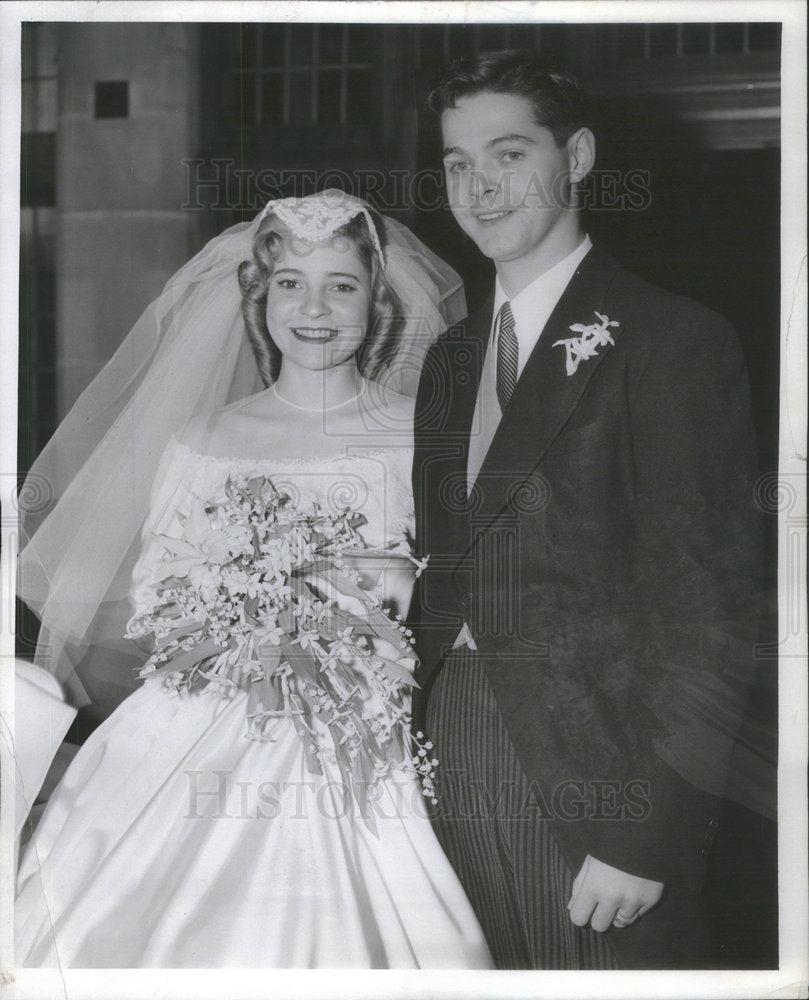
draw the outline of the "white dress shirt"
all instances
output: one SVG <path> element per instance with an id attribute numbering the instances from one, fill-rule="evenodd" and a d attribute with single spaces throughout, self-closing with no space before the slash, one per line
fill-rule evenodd
<path id="1" fill-rule="evenodd" d="M 505 301 L 510 301 L 519 349 L 517 376 L 518 380 L 548 320 L 579 265 L 592 247 L 590 237 L 586 234 L 581 244 L 565 258 L 520 291 L 513 299 L 509 300 L 498 278 L 496 279 L 492 325 L 481 377 L 470 435 L 467 470 L 467 489 L 471 490 L 485 458 L 502 416 L 496 389 L 498 320 L 500 310 Z M 455 642 L 455 647 L 466 644 L 472 649 L 476 648 L 468 626 L 465 622 Z"/>
<path id="2" fill-rule="evenodd" d="M 593 246 L 588 235 L 574 251 L 548 271 L 538 277 L 510 300 L 519 350 L 517 374 L 518 380 L 549 318 L 580 263 Z M 467 483 L 470 490 L 474 483 L 498 426 L 502 415 L 496 391 L 498 318 L 502 305 L 509 300 L 498 278 L 496 279 L 492 325 L 481 378 L 470 436 L 467 471 Z"/>

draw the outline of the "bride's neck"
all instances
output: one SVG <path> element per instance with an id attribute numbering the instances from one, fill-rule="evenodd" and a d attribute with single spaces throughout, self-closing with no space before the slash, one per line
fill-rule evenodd
<path id="1" fill-rule="evenodd" d="M 278 378 L 274 385 L 276 394 L 290 403 L 311 409 L 332 408 L 353 399 L 361 392 L 363 380 L 355 364 L 348 363 L 321 371 L 315 371 L 299 367 L 293 364 L 283 363 Z"/>

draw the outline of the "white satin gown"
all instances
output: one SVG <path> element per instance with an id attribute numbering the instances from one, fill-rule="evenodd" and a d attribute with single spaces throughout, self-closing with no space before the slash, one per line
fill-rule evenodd
<path id="1" fill-rule="evenodd" d="M 306 769 L 303 747 L 290 718 L 278 718 L 270 742 L 247 741 L 244 691 L 227 701 L 208 690 L 174 697 L 158 679 L 146 681 L 89 737 L 54 793 L 20 864 L 16 910 L 16 964 L 23 966 L 104 967 L 491 968 L 491 958 L 473 911 L 431 828 L 418 782 L 409 772 L 393 774 L 381 785 L 374 833 L 345 799 L 337 767 L 317 776 Z M 350 506 L 365 514 L 364 541 L 374 547 L 401 540 L 413 519 L 409 449 L 390 449 L 323 460 L 274 463 L 213 458 L 176 444 L 162 467 L 166 472 L 157 490 L 134 583 L 134 610 L 142 608 L 163 551 L 152 535 L 174 527 L 194 495 L 205 500 L 222 490 L 229 472 L 269 475 L 287 493 L 336 507 Z"/>

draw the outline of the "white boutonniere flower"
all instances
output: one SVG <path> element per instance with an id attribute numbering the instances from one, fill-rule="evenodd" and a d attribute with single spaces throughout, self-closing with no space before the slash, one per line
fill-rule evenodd
<path id="1" fill-rule="evenodd" d="M 603 314 L 595 312 L 599 322 L 588 325 L 582 324 L 574 324 L 569 327 L 571 331 L 581 334 L 577 337 L 569 338 L 556 341 L 552 346 L 564 346 L 566 350 L 566 375 L 570 376 L 576 373 L 579 363 L 598 354 L 598 348 L 614 342 L 609 332 L 610 328 L 621 326 L 618 321 L 610 320 Z"/>

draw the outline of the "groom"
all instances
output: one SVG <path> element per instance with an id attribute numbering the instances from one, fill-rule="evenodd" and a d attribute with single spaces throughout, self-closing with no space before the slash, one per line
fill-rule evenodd
<path id="1" fill-rule="evenodd" d="M 717 963 L 702 887 L 752 675 L 756 622 L 757 520 L 753 502 L 754 446 L 748 391 L 738 339 L 723 319 L 696 304 L 647 284 L 624 271 L 584 233 L 576 200 L 596 155 L 581 89 L 569 74 L 549 72 L 531 52 L 489 52 L 448 66 L 430 102 L 441 118 L 448 197 L 456 221 L 497 268 L 494 291 L 481 311 L 444 335 L 426 358 L 417 402 L 414 477 L 418 549 L 430 558 L 420 592 L 419 675 L 425 724 L 441 764 L 436 830 L 473 903 L 500 968 L 697 968 Z M 754 768 L 741 758 L 741 799 L 756 798 L 743 781 Z"/>

